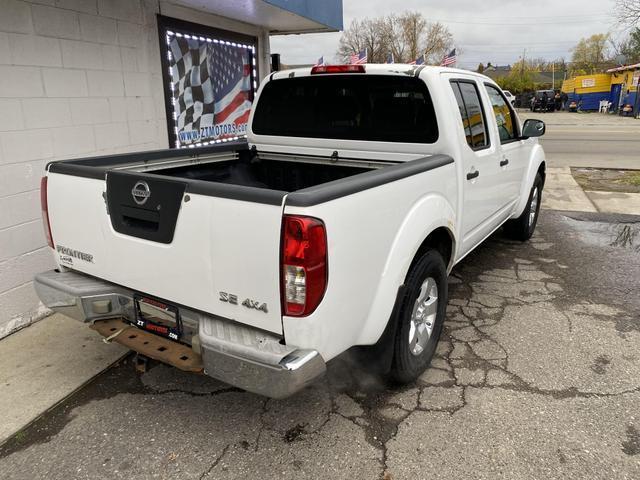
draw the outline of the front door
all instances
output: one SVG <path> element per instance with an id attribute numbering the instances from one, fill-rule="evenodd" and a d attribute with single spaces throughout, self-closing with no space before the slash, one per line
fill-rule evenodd
<path id="1" fill-rule="evenodd" d="M 498 165 L 501 173 L 498 183 L 502 191 L 502 199 L 498 209 L 503 212 L 502 221 L 512 213 L 509 207 L 514 205 L 520 197 L 520 190 L 527 166 L 530 148 L 526 142 L 520 138 L 519 123 L 513 109 L 500 90 L 493 84 L 485 84 L 491 110 L 493 117 L 491 122 L 494 132 L 495 143 L 500 144 Z"/>

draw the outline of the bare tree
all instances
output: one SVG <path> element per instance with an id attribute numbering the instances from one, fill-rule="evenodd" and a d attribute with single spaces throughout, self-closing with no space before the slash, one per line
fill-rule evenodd
<path id="1" fill-rule="evenodd" d="M 422 47 L 425 57 L 425 62 L 428 64 L 440 64 L 443 58 L 451 49 L 453 45 L 453 37 L 447 27 L 440 23 L 436 22 L 427 24 L 424 41 Z M 458 48 L 457 54 L 459 55 L 463 52 Z"/>
<path id="2" fill-rule="evenodd" d="M 634 64 L 640 62 L 640 28 L 637 27 L 632 29 L 627 36 L 619 40 L 611 40 L 610 43 L 613 51 L 615 63 L 618 64 Z"/>
<path id="3" fill-rule="evenodd" d="M 614 14 L 622 24 L 633 26 L 640 25 L 640 0 L 617 0 Z"/>
<path id="4" fill-rule="evenodd" d="M 388 49 L 387 42 L 385 19 L 372 19 L 366 18 L 359 20 L 353 20 L 350 25 L 343 33 L 339 41 L 338 54 L 342 60 L 348 62 L 350 56 L 363 50 L 367 49 L 368 58 L 368 62 L 373 63 L 380 63 L 384 62 Z"/>
<path id="5" fill-rule="evenodd" d="M 419 13 L 413 12 L 406 12 L 397 18 L 401 31 L 400 41 L 404 43 L 406 47 L 407 58 L 403 58 L 402 61 L 412 61 L 422 54 L 423 39 L 424 39 L 427 27 L 427 21 Z"/>
<path id="6" fill-rule="evenodd" d="M 404 35 L 403 26 L 396 15 L 394 14 L 384 17 L 384 34 L 389 52 L 393 55 L 394 61 L 401 62 L 407 55 L 407 46 L 404 40 Z"/>
<path id="7" fill-rule="evenodd" d="M 398 15 L 394 14 L 373 19 L 354 20 L 351 24 L 343 33 L 339 43 L 338 55 L 343 61 L 348 62 L 351 55 L 366 48 L 368 52 L 368 63 L 383 63 L 389 54 L 393 54 L 394 62 L 405 63 L 411 62 L 424 55 L 426 63 L 439 64 L 443 57 L 453 46 L 453 37 L 447 27 L 438 22 L 432 23 L 427 21 L 419 12 L 405 12 Z"/>

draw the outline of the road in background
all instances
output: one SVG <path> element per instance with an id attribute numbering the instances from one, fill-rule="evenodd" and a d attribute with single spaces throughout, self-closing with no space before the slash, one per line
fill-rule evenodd
<path id="1" fill-rule="evenodd" d="M 584 167 L 640 169 L 640 120 L 596 113 L 584 113 L 580 114 L 563 112 L 544 113 L 521 110 L 519 114 L 522 121 L 528 118 L 537 118 L 545 121 L 547 128 L 546 133 L 541 140 L 550 167 Z"/>

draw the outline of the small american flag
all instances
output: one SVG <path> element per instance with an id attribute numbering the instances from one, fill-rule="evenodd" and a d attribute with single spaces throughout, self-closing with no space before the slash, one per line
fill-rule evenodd
<path id="1" fill-rule="evenodd" d="M 411 65 L 422 65 L 425 63 L 424 56 L 425 55 L 421 55 L 421 56 L 414 60 L 415 61 L 410 62 Z"/>
<path id="2" fill-rule="evenodd" d="M 441 66 L 448 66 L 455 65 L 457 61 L 456 49 L 454 48 L 451 52 L 444 57 L 442 61 Z"/>
<path id="3" fill-rule="evenodd" d="M 242 124 L 247 122 L 250 111 L 251 103 L 250 95 L 252 91 L 251 84 L 251 68 L 249 51 L 221 43 L 210 45 L 210 63 L 214 88 L 215 110 L 215 124 L 228 123 Z"/>
<path id="4" fill-rule="evenodd" d="M 315 65 L 316 66 L 323 66 L 325 65 L 323 56 L 321 56 L 317 61 Z"/>
<path id="5" fill-rule="evenodd" d="M 350 56 L 350 64 L 363 64 L 367 63 L 367 50 L 365 47 L 365 49 L 357 53 Z"/>

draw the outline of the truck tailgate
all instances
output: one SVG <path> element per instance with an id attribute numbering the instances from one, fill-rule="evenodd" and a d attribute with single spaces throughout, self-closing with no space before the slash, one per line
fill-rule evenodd
<path id="1" fill-rule="evenodd" d="M 62 265 L 115 283 L 177 305 L 183 305 L 282 335 L 280 297 L 280 238 L 284 191 L 267 203 L 208 195 L 206 191 L 189 189 L 184 182 L 155 175 L 135 173 L 108 172 L 107 180 L 49 173 L 48 186 L 49 215 L 58 263 Z"/>

